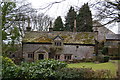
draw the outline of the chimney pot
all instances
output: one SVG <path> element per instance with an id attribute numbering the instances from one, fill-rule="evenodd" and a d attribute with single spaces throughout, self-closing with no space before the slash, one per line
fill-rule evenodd
<path id="1" fill-rule="evenodd" d="M 74 28 L 73 32 L 76 32 L 76 18 L 74 21 Z"/>
<path id="2" fill-rule="evenodd" d="M 27 31 L 31 31 L 30 22 L 30 18 L 28 16 L 28 27 L 26 27 L 26 29 Z"/>
<path id="3" fill-rule="evenodd" d="M 28 31 L 31 31 L 31 27 L 26 27 L 27 32 Z"/>
<path id="4" fill-rule="evenodd" d="M 50 21 L 50 25 L 49 30 L 51 33 L 53 30 L 52 25 L 52 21 Z"/>

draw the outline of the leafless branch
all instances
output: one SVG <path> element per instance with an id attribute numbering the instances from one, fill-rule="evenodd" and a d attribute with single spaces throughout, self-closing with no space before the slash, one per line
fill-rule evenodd
<path id="1" fill-rule="evenodd" d="M 65 1 L 67 0 L 61 0 L 63 1 L 58 1 L 50 3 L 46 6 L 42 8 L 39 8 L 39 10 L 44 10 L 42 9 L 50 8 L 55 4 L 57 4 Z"/>

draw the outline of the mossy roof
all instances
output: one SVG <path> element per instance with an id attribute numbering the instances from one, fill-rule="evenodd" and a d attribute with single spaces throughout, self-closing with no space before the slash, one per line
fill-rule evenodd
<path id="1" fill-rule="evenodd" d="M 43 32 L 33 31 L 29 31 L 31 32 L 26 32 L 24 38 L 23 37 L 23 42 L 40 42 L 44 43 L 45 42 L 52 43 L 54 38 L 59 35 L 61 37 L 65 40 L 62 41 L 65 43 L 72 43 L 87 44 L 95 44 L 95 39 L 94 41 L 95 37 L 95 34 L 92 32 L 68 32 L 60 31 L 62 32 L 57 31 L 49 32 Z"/>

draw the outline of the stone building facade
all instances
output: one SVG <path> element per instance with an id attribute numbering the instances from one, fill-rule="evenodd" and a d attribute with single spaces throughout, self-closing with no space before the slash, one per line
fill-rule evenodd
<path id="1" fill-rule="evenodd" d="M 52 59 L 50 58 L 62 61 L 73 61 L 71 60 L 75 59 L 89 58 L 93 57 L 93 53 L 95 53 L 95 43 L 96 45 L 95 40 L 97 39 L 96 34 L 97 36 L 96 32 L 67 32 L 61 31 L 45 32 L 29 31 L 28 30 L 25 34 L 25 38 L 24 36 L 22 44 L 23 46 L 23 57 L 25 60 L 26 61 L 34 61 L 42 59 Z"/>
<path id="2" fill-rule="evenodd" d="M 94 32 L 96 29 L 98 32 L 98 40 L 97 38 L 98 42 L 105 42 L 106 40 L 106 36 L 109 35 L 116 34 L 107 28 L 103 26 L 100 27 L 93 27 Z"/>
<path id="3" fill-rule="evenodd" d="M 114 54 L 115 55 L 120 54 L 120 46 L 119 48 L 120 44 L 120 34 L 108 34 L 107 36 L 106 34 L 106 39 L 105 46 L 108 47 L 108 51 L 109 55 L 113 55 Z"/>
<path id="4" fill-rule="evenodd" d="M 106 35 L 109 34 L 114 34 L 114 33 L 105 27 L 101 26 L 103 27 L 93 27 L 93 32 L 74 32 L 56 31 L 52 31 L 52 27 L 50 30 L 51 31 L 42 32 L 44 31 L 33 31 L 27 30 L 23 39 L 22 44 L 22 51 L 23 57 L 25 61 L 34 61 L 44 59 L 54 59 L 62 61 L 71 61 L 75 59 L 91 58 L 95 55 L 93 54 L 98 52 L 98 43 L 105 42 L 106 42 Z"/>

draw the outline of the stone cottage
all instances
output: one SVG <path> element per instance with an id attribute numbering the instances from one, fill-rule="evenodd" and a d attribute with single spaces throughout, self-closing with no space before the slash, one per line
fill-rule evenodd
<path id="1" fill-rule="evenodd" d="M 91 58 L 95 55 L 92 53 L 96 53 L 98 52 L 97 47 L 99 42 L 106 41 L 105 37 L 107 33 L 108 34 L 114 34 L 113 32 L 109 30 L 105 27 L 93 27 L 93 32 L 75 32 L 75 28 L 76 28 L 74 25 L 74 32 L 58 31 L 53 31 L 52 28 L 49 28 L 49 31 L 44 32 L 42 31 L 30 31 L 30 27 L 27 27 L 27 32 L 26 30 L 25 35 L 22 42 L 22 51 L 23 57 L 25 61 L 34 61 L 44 59 L 54 59 L 62 61 L 71 61 L 75 59 Z"/>
<path id="2" fill-rule="evenodd" d="M 93 53 L 95 53 L 95 48 L 96 32 L 72 32 L 56 31 L 45 31 L 47 32 L 40 31 L 42 32 L 34 31 L 26 31 L 25 35 L 23 39 L 22 45 L 23 57 L 25 60 L 26 61 L 34 61 L 42 59 L 48 59 L 50 58 L 62 61 L 73 61 L 71 60 L 75 59 L 89 58 L 93 57 Z"/>

